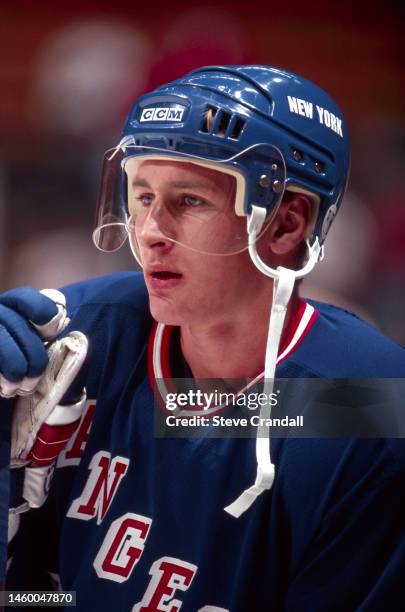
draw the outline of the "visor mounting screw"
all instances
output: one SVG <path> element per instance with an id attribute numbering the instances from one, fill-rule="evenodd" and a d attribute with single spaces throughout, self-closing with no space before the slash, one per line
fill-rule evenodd
<path id="1" fill-rule="evenodd" d="M 293 159 L 298 162 L 302 160 L 303 156 L 300 150 L 294 149 L 293 152 Z"/>
<path id="2" fill-rule="evenodd" d="M 316 160 L 314 164 L 315 166 L 315 170 L 319 173 L 323 171 L 323 164 L 321 162 L 317 161 Z"/>
<path id="3" fill-rule="evenodd" d="M 283 187 L 283 186 L 282 182 L 278 180 L 274 180 L 272 184 L 272 190 L 277 193 L 281 192 Z"/>
<path id="4" fill-rule="evenodd" d="M 263 188 L 268 188 L 270 185 L 270 177 L 265 174 L 264 174 L 260 176 L 259 185 Z"/>
<path id="5" fill-rule="evenodd" d="M 278 168 L 277 164 L 273 163 L 271 167 L 273 171 L 276 171 Z"/>

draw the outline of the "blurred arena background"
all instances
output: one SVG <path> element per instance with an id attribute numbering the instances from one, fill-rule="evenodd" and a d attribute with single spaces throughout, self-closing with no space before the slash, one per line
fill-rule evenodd
<path id="1" fill-rule="evenodd" d="M 0 290 L 29 283 L 37 287 L 57 286 L 115 270 L 132 269 L 136 266 L 128 251 L 107 255 L 97 252 L 90 239 L 102 152 L 118 142 L 121 127 L 132 99 L 159 83 L 170 80 L 199 65 L 219 63 L 265 63 L 297 72 L 323 86 L 338 102 L 348 119 L 353 149 L 350 189 L 328 239 L 325 260 L 303 285 L 304 294 L 342 305 L 371 321 L 396 340 L 405 344 L 405 224 L 403 15 L 400 3 L 342 0 L 338 3 L 312 2 L 265 3 L 202 2 L 198 5 L 182 2 L 124 4 L 59 0 L 52 4 L 16 1 L 0 8 L 1 89 L 0 114 Z"/>

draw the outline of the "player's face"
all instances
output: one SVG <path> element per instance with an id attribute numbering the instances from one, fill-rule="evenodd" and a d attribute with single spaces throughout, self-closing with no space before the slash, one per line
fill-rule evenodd
<path id="1" fill-rule="evenodd" d="M 132 180 L 133 196 L 136 204 L 130 204 L 136 211 L 132 239 L 136 246 L 143 266 L 152 314 L 156 320 L 169 324 L 182 325 L 200 322 L 207 323 L 214 319 L 230 317 L 252 302 L 252 290 L 256 292 L 264 277 L 254 267 L 246 250 L 240 253 L 226 256 L 211 253 L 230 253 L 236 243 L 240 244 L 241 236 L 247 242 L 246 217 L 237 217 L 234 212 L 235 186 L 234 177 L 215 170 L 184 162 L 146 160 L 140 164 Z"/>

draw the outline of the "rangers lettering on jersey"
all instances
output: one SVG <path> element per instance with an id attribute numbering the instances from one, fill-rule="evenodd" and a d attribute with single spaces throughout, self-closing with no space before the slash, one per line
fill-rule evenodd
<path id="1" fill-rule="evenodd" d="M 175 594 L 176 590 L 185 591 L 188 589 L 198 569 L 196 565 L 177 559 L 169 557 L 163 557 L 154 562 L 149 572 L 152 577 L 146 592 L 142 600 L 133 607 L 132 612 L 157 612 L 169 610 L 172 612 L 178 612 L 182 605 L 182 601 L 171 599 Z M 166 605 L 170 603 L 170 608 Z"/>
<path id="2" fill-rule="evenodd" d="M 104 578 L 121 583 L 128 579 L 141 556 L 144 548 L 144 543 L 147 537 L 152 521 L 150 518 L 129 512 L 114 521 L 111 525 L 93 564 L 97 574 L 100 578 Z"/>
<path id="3" fill-rule="evenodd" d="M 129 459 L 122 457 L 116 457 L 111 460 L 111 456 L 109 452 L 100 451 L 93 456 L 89 468 L 91 471 L 81 496 L 75 499 L 71 505 L 67 513 L 67 517 L 89 520 L 97 515 L 97 524 L 101 523 L 107 512 L 118 489 L 119 484 L 126 473 L 129 465 Z"/>
<path id="4" fill-rule="evenodd" d="M 57 463 L 57 468 L 75 465 L 79 465 L 82 456 L 88 439 L 96 406 L 95 401 L 90 401 L 85 411 L 82 416 L 79 426 L 75 433 L 69 441 L 64 451 L 59 455 Z"/>

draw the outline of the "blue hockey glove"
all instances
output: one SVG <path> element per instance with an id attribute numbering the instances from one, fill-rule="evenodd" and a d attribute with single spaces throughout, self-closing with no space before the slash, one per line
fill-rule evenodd
<path id="1" fill-rule="evenodd" d="M 0 395 L 5 398 L 17 397 L 13 410 L 12 422 L 11 461 L 12 472 L 11 477 L 11 506 L 9 518 L 9 534 L 12 538 L 18 528 L 20 514 L 30 508 L 42 506 L 46 498 L 56 459 L 78 426 L 86 403 L 86 394 L 82 384 L 76 380 L 87 353 L 87 338 L 80 332 L 73 331 L 58 340 L 51 342 L 69 323 L 66 313 L 65 298 L 59 291 L 47 289 L 40 292 L 30 287 L 23 287 L 0 294 Z"/>
<path id="2" fill-rule="evenodd" d="M 7 398 L 17 395 L 25 395 L 31 393 L 36 386 L 40 376 L 44 371 L 48 362 L 47 352 L 42 340 L 50 340 L 60 333 L 69 322 L 66 315 L 65 300 L 64 296 L 60 291 L 46 289 L 40 292 L 31 287 L 23 287 L 0 294 L 0 396 Z"/>

